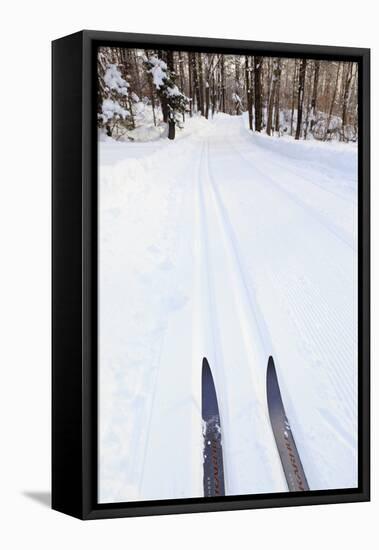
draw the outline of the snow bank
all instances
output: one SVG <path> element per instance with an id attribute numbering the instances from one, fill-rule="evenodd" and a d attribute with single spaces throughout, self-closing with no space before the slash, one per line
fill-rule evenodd
<path id="1" fill-rule="evenodd" d="M 192 155 L 196 153 L 196 143 L 189 144 L 184 140 L 174 141 L 165 140 L 149 143 L 120 143 L 113 140 L 99 142 L 100 163 L 99 184 L 99 366 L 100 383 L 99 422 L 100 454 L 99 460 L 100 496 L 101 502 L 120 500 L 141 498 L 141 481 L 147 438 L 151 436 L 148 429 L 162 346 L 170 315 L 185 305 L 188 297 L 183 286 L 184 277 L 178 274 L 178 244 L 182 205 L 188 178 L 192 173 Z"/>
<path id="2" fill-rule="evenodd" d="M 310 140 L 296 140 L 292 137 L 287 135 L 279 137 L 275 136 L 268 136 L 263 130 L 262 133 L 251 132 L 248 127 L 247 113 L 244 113 L 244 128 L 256 145 L 266 151 L 270 151 L 283 157 L 292 159 L 302 163 L 312 164 L 314 168 L 322 170 L 323 165 L 330 168 L 334 169 L 340 173 L 346 174 L 351 179 L 352 174 L 357 174 L 357 144 L 332 141 L 325 142 L 312 139 Z"/>

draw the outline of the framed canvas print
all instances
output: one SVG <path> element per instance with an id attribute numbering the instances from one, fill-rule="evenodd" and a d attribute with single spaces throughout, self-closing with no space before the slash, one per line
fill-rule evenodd
<path id="1" fill-rule="evenodd" d="M 83 519 L 361 501 L 369 498 L 369 49 L 85 31 L 53 41 L 53 508 Z"/>

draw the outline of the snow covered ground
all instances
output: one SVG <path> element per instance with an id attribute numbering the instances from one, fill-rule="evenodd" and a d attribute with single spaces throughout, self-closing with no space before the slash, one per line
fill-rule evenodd
<path id="1" fill-rule="evenodd" d="M 288 137 L 272 138 L 247 131 L 245 118 L 219 115 L 213 121 L 193 118 L 175 141 L 164 139 L 141 143 L 118 143 L 111 140 L 99 141 L 99 502 L 108 502 L 198 497 L 202 495 L 201 360 L 206 355 L 214 373 L 222 425 L 226 494 L 253 494 L 287 490 L 270 425 L 266 402 L 265 379 L 268 356 L 274 357 L 286 409 L 311 490 L 357 486 L 357 145 L 296 141 Z"/>

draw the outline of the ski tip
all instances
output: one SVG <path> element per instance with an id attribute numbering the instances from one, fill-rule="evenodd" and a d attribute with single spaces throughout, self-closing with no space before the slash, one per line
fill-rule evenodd
<path id="1" fill-rule="evenodd" d="M 214 416 L 219 415 L 216 391 L 211 369 L 209 364 L 206 358 L 203 358 L 202 367 L 202 378 L 201 382 L 202 386 L 202 415 L 204 420 L 207 418 Z"/>
<path id="2" fill-rule="evenodd" d="M 209 368 L 210 370 L 210 366 L 208 361 L 206 357 L 203 357 L 202 364 L 203 369 L 205 368 Z"/>
<path id="3" fill-rule="evenodd" d="M 202 361 L 202 380 L 203 386 L 206 381 L 212 381 L 213 384 L 213 379 L 211 369 L 208 360 L 204 357 Z"/>
<path id="4" fill-rule="evenodd" d="M 268 360 L 267 371 L 272 370 L 270 369 L 275 369 L 275 366 L 273 357 L 270 355 Z"/>

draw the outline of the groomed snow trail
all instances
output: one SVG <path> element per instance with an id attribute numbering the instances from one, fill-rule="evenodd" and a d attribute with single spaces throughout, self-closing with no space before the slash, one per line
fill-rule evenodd
<path id="1" fill-rule="evenodd" d="M 265 380 L 268 355 L 274 356 L 286 408 L 311 490 L 357 486 L 357 334 L 356 173 L 353 162 L 340 163 L 327 148 L 256 136 L 246 130 L 242 117 L 219 117 L 195 134 L 173 143 L 112 145 L 100 144 L 100 408 L 99 485 L 101 502 L 198 497 L 202 495 L 201 362 L 206 355 L 212 369 L 218 396 L 222 428 L 226 495 L 287 491 L 267 412 Z"/>

